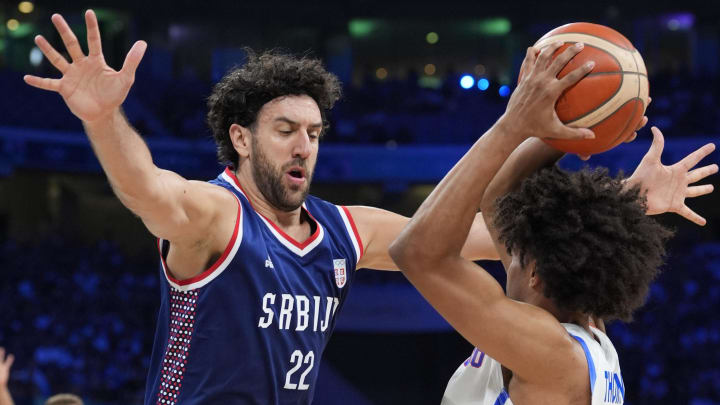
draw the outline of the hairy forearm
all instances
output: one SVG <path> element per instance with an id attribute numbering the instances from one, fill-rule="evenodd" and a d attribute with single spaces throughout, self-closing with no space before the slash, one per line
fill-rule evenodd
<path id="1" fill-rule="evenodd" d="M 404 259 L 412 259 L 411 263 L 430 262 L 453 256 L 459 256 L 479 207 L 487 186 L 510 154 L 524 139 L 523 135 L 501 118 L 490 130 L 483 135 L 445 177 L 421 206 L 408 225 L 391 247 L 391 255 L 404 271 L 407 267 L 402 264 L 411 265 Z"/>
<path id="2" fill-rule="evenodd" d="M 148 147 L 139 135 L 130 125 L 120 109 L 117 109 L 106 118 L 92 122 L 83 122 L 85 129 L 95 153 L 115 192 L 123 203 L 132 210 L 135 205 L 141 204 L 143 199 L 152 199 L 157 187 L 153 184 L 157 181 L 158 169 L 154 164 Z"/>

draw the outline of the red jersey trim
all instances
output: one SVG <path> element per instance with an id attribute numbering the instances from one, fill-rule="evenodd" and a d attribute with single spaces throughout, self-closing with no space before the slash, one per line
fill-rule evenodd
<path id="1" fill-rule="evenodd" d="M 360 257 L 358 258 L 358 262 L 364 253 L 364 249 L 362 240 L 358 231 L 354 220 L 353 217 L 350 212 L 346 206 L 341 206 L 341 207 L 344 211 L 348 219 L 360 249 Z"/>
<path id="2" fill-rule="evenodd" d="M 239 228 L 241 220 L 242 209 L 239 201 L 237 201 L 238 207 L 234 230 L 232 237 L 219 259 L 210 267 L 198 275 L 188 279 L 180 280 L 173 277 L 170 273 L 166 262 L 162 252 L 162 247 L 161 243 L 162 239 L 158 239 L 157 245 L 165 274 L 168 280 L 180 286 L 187 286 L 202 281 L 212 274 L 223 264 L 230 254 L 234 247 L 240 230 Z"/>
<path id="3" fill-rule="evenodd" d="M 301 250 L 305 248 L 315 241 L 320 236 L 320 224 L 304 206 L 300 209 L 304 209 L 307 212 L 309 217 L 315 222 L 315 232 L 304 241 L 300 242 L 288 235 L 271 220 L 259 212 L 257 211 L 245 192 L 235 174 L 229 167 L 226 167 L 225 174 L 232 179 L 235 184 L 248 201 L 258 215 L 262 217 L 274 230 L 288 242 Z"/>

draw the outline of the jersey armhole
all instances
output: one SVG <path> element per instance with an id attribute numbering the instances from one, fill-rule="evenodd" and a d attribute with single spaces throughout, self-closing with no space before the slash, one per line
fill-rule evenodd
<path id="1" fill-rule="evenodd" d="M 182 291 L 188 291 L 203 287 L 221 274 L 233 259 L 242 241 L 242 213 L 242 205 L 238 198 L 232 191 L 228 190 L 236 199 L 238 206 L 234 230 L 231 238 L 220 257 L 207 269 L 198 275 L 191 278 L 180 280 L 173 277 L 169 270 L 165 259 L 169 251 L 170 241 L 159 238 L 157 243 L 164 275 L 169 284 L 176 289 Z"/>
<path id="2" fill-rule="evenodd" d="M 339 212 L 351 241 L 356 254 L 356 266 L 364 253 L 364 249 L 362 241 L 354 220 L 350 212 L 346 206 L 337 206 Z"/>
<path id="3" fill-rule="evenodd" d="M 591 390 L 591 395 L 594 394 L 594 388 L 596 377 L 595 367 L 593 359 L 589 349 L 586 343 L 582 337 L 570 333 L 570 336 L 580 343 L 581 346 L 585 355 L 585 356 L 589 371 L 590 386 Z"/>

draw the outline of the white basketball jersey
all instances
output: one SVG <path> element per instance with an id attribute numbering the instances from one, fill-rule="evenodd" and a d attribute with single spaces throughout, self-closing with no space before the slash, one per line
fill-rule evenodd
<path id="1" fill-rule="evenodd" d="M 442 400 L 442 405 L 513 405 L 504 387 L 501 364 L 476 348 L 470 357 L 455 371 L 448 384 Z M 609 338 L 598 329 L 591 327 L 594 337 L 580 326 L 573 324 L 562 324 L 571 336 L 581 344 L 588 364 L 590 384 L 592 392 L 592 405 L 615 404 L 623 404 L 625 387 L 622 379 L 617 352 Z"/>

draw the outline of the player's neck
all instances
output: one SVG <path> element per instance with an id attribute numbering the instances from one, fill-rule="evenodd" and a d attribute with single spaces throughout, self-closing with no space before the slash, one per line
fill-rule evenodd
<path id="1" fill-rule="evenodd" d="M 590 325 L 590 317 L 589 315 L 576 312 L 558 311 L 557 313 L 553 313 L 556 317 L 560 323 L 568 323 L 577 325 L 589 332 L 591 332 Z"/>
<path id="2" fill-rule="evenodd" d="M 589 332 L 590 332 L 589 323 L 590 319 L 589 315 L 578 312 L 564 310 L 557 307 L 557 306 L 550 298 L 543 297 L 541 301 L 534 304 L 551 313 L 560 323 L 571 323 L 580 326 Z"/>

